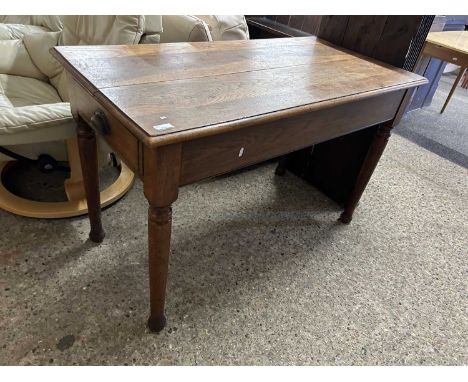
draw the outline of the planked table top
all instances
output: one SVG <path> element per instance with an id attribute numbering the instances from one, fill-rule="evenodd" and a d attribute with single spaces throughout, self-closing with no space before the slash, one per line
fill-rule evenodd
<path id="1" fill-rule="evenodd" d="M 441 46 L 462 53 L 468 54 L 468 31 L 444 31 L 442 32 L 433 32 L 429 33 L 426 39 L 427 42 Z"/>
<path id="2" fill-rule="evenodd" d="M 53 48 L 51 52 L 73 76 L 83 86 L 104 104 L 112 106 L 128 123 L 130 129 L 140 129 L 153 141 L 182 141 L 260 123 L 267 122 L 364 98 L 421 85 L 428 82 L 424 77 L 379 62 L 343 49 L 313 37 L 189 43 L 176 43 L 151 45 L 107 46 L 62 46 Z"/>

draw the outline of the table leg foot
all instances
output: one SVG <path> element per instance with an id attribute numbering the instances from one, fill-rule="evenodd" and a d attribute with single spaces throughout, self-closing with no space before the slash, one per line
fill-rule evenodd
<path id="1" fill-rule="evenodd" d="M 101 230 L 91 230 L 89 236 L 90 240 L 96 243 L 100 243 L 104 240 L 105 236 L 105 232 L 101 227 Z"/>
<path id="2" fill-rule="evenodd" d="M 345 224 L 349 224 L 351 222 L 355 208 L 356 208 L 363 193 L 377 165 L 389 139 L 392 126 L 389 124 L 382 124 L 377 131 L 371 144 L 365 159 L 362 165 L 352 192 L 349 199 L 346 203 L 344 212 L 340 216 L 339 221 Z"/>
<path id="3" fill-rule="evenodd" d="M 352 220 L 352 213 L 351 215 L 344 211 L 340 216 L 338 220 L 339 221 L 344 224 L 350 224 L 350 223 Z"/>
<path id="4" fill-rule="evenodd" d="M 147 323 L 148 327 L 151 332 L 159 332 L 163 330 L 167 323 L 165 315 L 163 315 L 159 317 L 151 317 L 149 318 Z"/>
<path id="5" fill-rule="evenodd" d="M 279 176 L 284 176 L 286 172 L 286 157 L 282 157 L 279 161 L 277 166 L 275 170 L 275 174 Z"/>
<path id="6" fill-rule="evenodd" d="M 465 71 L 465 68 L 461 67 L 459 70 L 459 74 L 458 74 L 454 83 L 445 102 L 440 112 L 440 114 L 444 113 L 445 110 L 448 104 L 458 85 L 458 84 L 462 77 Z"/>

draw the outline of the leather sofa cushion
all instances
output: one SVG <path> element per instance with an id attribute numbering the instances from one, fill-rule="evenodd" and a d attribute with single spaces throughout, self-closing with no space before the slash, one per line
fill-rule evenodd
<path id="1" fill-rule="evenodd" d="M 57 90 L 60 96 L 63 101 L 69 101 L 66 77 L 63 67 L 53 58 L 49 51 L 53 46 L 62 45 L 106 45 L 135 44 L 139 42 L 143 33 L 145 16 L 62 16 L 63 30 L 60 32 L 46 32 L 27 35 L 24 38 L 24 43 L 29 54 L 35 65 L 46 75 Z"/>
<path id="2" fill-rule="evenodd" d="M 212 41 L 210 33 L 207 24 L 195 16 L 187 15 L 177 15 L 173 16 L 169 15 L 164 15 L 162 19 L 164 31 L 161 35 L 160 43 L 185 42 Z"/>
<path id="3" fill-rule="evenodd" d="M 63 30 L 59 44 L 64 45 L 125 45 L 138 44 L 144 31 L 145 16 L 62 16 Z"/>
<path id="4" fill-rule="evenodd" d="M 244 15 L 197 15 L 198 18 L 202 20 L 208 25 L 213 41 L 230 40 L 245 40 L 249 39 L 248 27 Z"/>
<path id="5" fill-rule="evenodd" d="M 34 64 L 29 55 L 22 40 L 18 39 L 13 40 L 0 40 L 0 50 L 1 54 L 0 65 L 0 74 L 7 74 L 28 77 L 47 81 L 47 76 Z"/>
<path id="6" fill-rule="evenodd" d="M 0 135 L 5 134 L 16 134 L 22 132 L 60 125 L 68 125 L 73 126 L 73 120 L 69 103 L 61 102 L 60 98 L 53 86 L 45 82 L 36 79 L 10 75 L 0 74 Z"/>
<path id="7" fill-rule="evenodd" d="M 0 74 L 0 106 L 2 114 L 5 108 L 10 108 L 44 104 L 50 104 L 60 102 L 62 102 L 55 88 L 48 83 L 37 79 L 11 75 Z"/>
<path id="8" fill-rule="evenodd" d="M 41 27 L 47 31 L 58 31 L 62 29 L 62 23 L 59 15 L 6 15 L 4 16 L 0 16 L 0 23 L 9 24 L 21 24 L 25 26 L 34 26 Z"/>
<path id="9" fill-rule="evenodd" d="M 156 44 L 160 42 L 160 35 L 163 31 L 162 20 L 162 15 L 145 15 L 144 18 L 144 33 L 140 39 L 139 43 L 144 44 Z"/>
<path id="10" fill-rule="evenodd" d="M 50 48 L 58 45 L 60 38 L 61 32 L 44 32 L 27 35 L 24 38 L 24 44 L 33 62 L 45 76 L 47 76 L 50 81 L 59 93 L 61 100 L 65 101 L 69 100 L 65 73 L 63 68 L 50 53 Z"/>
<path id="11" fill-rule="evenodd" d="M 27 34 L 34 33 L 38 33 L 48 31 L 48 29 L 40 26 L 31 25 L 13 24 L 0 24 L 0 40 L 12 40 L 21 39 Z"/>
<path id="12" fill-rule="evenodd" d="M 0 115 L 0 136 L 3 134 L 16 134 L 19 132 L 51 127 L 68 123 L 70 124 L 72 129 L 75 125 L 71 113 L 69 103 L 60 102 L 53 104 L 27 106 L 3 109 Z M 50 136 L 48 140 L 53 140 Z"/>
<path id="13" fill-rule="evenodd" d="M 144 21 L 144 33 L 147 34 L 159 34 L 163 32 L 162 16 L 160 15 L 146 15 Z"/>

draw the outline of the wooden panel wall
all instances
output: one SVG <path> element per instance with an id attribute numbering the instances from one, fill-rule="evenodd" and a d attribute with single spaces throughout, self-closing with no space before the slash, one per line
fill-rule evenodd
<path id="1" fill-rule="evenodd" d="M 401 68 L 414 66 L 430 27 L 426 16 L 322 16 L 317 36 L 334 44 L 374 58 Z M 346 203 L 353 188 L 359 171 L 378 125 L 317 145 L 313 147 L 290 154 L 287 159 L 287 166 L 289 170 L 311 183 L 338 203 L 342 205 Z"/>
<path id="2" fill-rule="evenodd" d="M 322 16 L 320 27 L 317 36 L 321 38 L 343 47 L 382 61 L 398 67 L 403 67 L 405 59 L 410 47 L 412 39 L 416 36 L 420 25 L 424 16 Z"/>
<path id="3" fill-rule="evenodd" d="M 317 35 L 319 28 L 322 16 L 312 15 L 278 15 L 276 16 L 265 16 L 269 19 L 277 22 L 313 35 Z"/>
<path id="4" fill-rule="evenodd" d="M 278 15 L 276 16 L 248 16 L 249 27 L 252 27 L 251 38 L 263 38 L 297 36 L 301 33 L 310 33 L 332 43 L 407 70 L 414 70 L 425 39 L 433 20 L 434 16 L 317 16 L 298 16 Z M 310 182 L 340 204 L 345 203 L 353 187 L 360 167 L 364 159 L 373 136 L 379 125 L 311 147 L 288 155 L 287 164 L 289 170 Z"/>

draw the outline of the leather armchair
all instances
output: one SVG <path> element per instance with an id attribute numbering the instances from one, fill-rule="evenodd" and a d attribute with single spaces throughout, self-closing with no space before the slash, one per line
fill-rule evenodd
<path id="1" fill-rule="evenodd" d="M 50 48 L 57 45 L 89 45 L 208 41 L 219 39 L 249 38 L 244 16 L 139 16 L 0 16 L 0 147 L 4 148 L 0 154 L 0 176 L 6 163 L 21 156 L 34 160 L 46 154 L 58 161 L 68 161 L 71 169 L 70 178 L 64 183 L 69 202 L 41 203 L 22 199 L 10 193 L 0 184 L 0 208 L 25 216 L 42 217 L 61 217 L 81 215 L 87 212 L 76 140 L 75 125 L 70 106 L 64 70 L 49 53 Z M 134 176 L 123 164 L 120 178 L 111 186 L 101 193 L 101 201 L 104 206 L 119 199 L 131 186 Z M 102 159 L 106 158 L 108 150 L 104 142 L 100 141 Z"/>
<path id="2" fill-rule="evenodd" d="M 152 30 L 145 29 L 145 16 L 61 16 L 57 22 L 58 30 L 54 31 L 44 25 L 3 24 L 1 28 L 5 39 L 0 41 L 1 56 L 8 58 L 0 60 L 0 145 L 3 149 L 3 161 L 25 157 L 31 160 L 39 160 L 39 164 L 44 171 L 49 171 L 57 161 L 68 160 L 71 171 L 70 177 L 65 183 L 65 189 L 69 202 L 43 203 L 22 199 L 11 193 L 4 187 L 0 187 L 0 207 L 21 215 L 36 217 L 56 217 L 75 216 L 87 212 L 76 140 L 75 123 L 70 109 L 68 92 L 64 70 L 49 53 L 49 49 L 56 45 L 101 44 L 138 44 L 144 33 L 150 41 L 162 30 L 154 30 L 157 26 L 157 16 L 153 16 Z M 103 206 L 115 201 L 128 191 L 134 176 L 123 164 L 120 176 L 115 183 L 101 193 L 101 199 Z M 105 158 L 108 151 L 105 145 L 100 141 L 101 160 Z M 38 23 L 44 21 L 31 18 L 27 21 Z"/>

